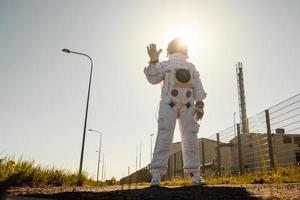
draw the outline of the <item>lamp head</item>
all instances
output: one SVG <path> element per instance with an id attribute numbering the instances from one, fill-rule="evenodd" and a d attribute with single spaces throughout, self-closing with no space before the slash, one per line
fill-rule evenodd
<path id="1" fill-rule="evenodd" d="M 61 50 L 65 53 L 69 53 L 72 52 L 68 49 L 63 49 Z"/>

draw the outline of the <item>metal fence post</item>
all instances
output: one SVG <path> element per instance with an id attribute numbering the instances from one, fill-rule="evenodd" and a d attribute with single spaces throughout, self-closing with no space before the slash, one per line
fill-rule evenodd
<path id="1" fill-rule="evenodd" d="M 205 139 L 203 138 L 202 137 L 201 147 L 202 153 L 201 151 L 202 155 L 202 175 L 205 175 L 205 145 L 204 147 L 205 143 Z"/>
<path id="2" fill-rule="evenodd" d="M 177 177 L 176 176 L 176 153 L 174 154 L 173 167 L 173 178 Z"/>
<path id="3" fill-rule="evenodd" d="M 171 179 L 171 159 L 173 159 L 173 155 L 171 155 L 168 160 L 168 172 L 167 176 L 168 174 L 168 179 Z"/>
<path id="4" fill-rule="evenodd" d="M 275 169 L 274 157 L 273 148 L 272 138 L 271 131 L 270 118 L 269 114 L 269 110 L 265 110 L 266 123 L 267 131 L 268 146 L 269 152 L 270 165 L 270 169 L 273 170 Z"/>
<path id="5" fill-rule="evenodd" d="M 184 178 L 184 172 L 183 159 L 183 155 L 181 150 L 181 157 L 180 155 L 181 161 L 181 177 Z"/>
<path id="6" fill-rule="evenodd" d="M 239 170 L 240 174 L 243 174 L 244 172 L 243 160 L 242 153 L 243 153 L 242 150 L 241 138 L 240 129 L 240 124 L 238 123 L 236 124 L 237 128 L 237 136 L 238 154 L 239 166 Z"/>
<path id="7" fill-rule="evenodd" d="M 217 164 L 218 176 L 221 176 L 221 159 L 220 146 L 220 142 L 219 133 L 216 134 L 217 138 Z"/>

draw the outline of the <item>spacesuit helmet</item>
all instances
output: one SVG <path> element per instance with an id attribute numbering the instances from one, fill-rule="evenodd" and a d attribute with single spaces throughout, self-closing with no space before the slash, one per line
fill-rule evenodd
<path id="1" fill-rule="evenodd" d="M 183 39 L 177 38 L 174 39 L 168 44 L 167 51 L 168 56 L 175 53 L 180 53 L 186 56 L 188 56 L 188 48 L 186 44 L 181 40 Z"/>

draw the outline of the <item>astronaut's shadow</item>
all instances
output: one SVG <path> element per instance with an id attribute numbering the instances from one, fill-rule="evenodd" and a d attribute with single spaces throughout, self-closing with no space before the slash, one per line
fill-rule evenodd
<path id="1" fill-rule="evenodd" d="M 159 199 L 168 200 L 182 200 L 180 199 L 189 200 L 194 200 L 198 199 L 205 200 L 236 199 L 250 200 L 261 199 L 256 197 L 251 196 L 249 192 L 245 188 L 241 187 L 212 186 L 185 186 L 183 187 L 151 187 L 139 189 L 130 189 L 113 191 L 103 192 L 66 192 L 51 194 L 37 194 L 23 195 L 29 197 L 34 197 L 52 199 L 77 200 L 75 199 L 86 200 L 102 200 L 106 199 L 115 200 L 155 200 Z"/>

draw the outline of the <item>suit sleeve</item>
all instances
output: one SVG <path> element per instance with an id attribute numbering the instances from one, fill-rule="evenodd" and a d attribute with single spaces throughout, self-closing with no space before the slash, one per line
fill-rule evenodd
<path id="1" fill-rule="evenodd" d="M 194 86 L 192 86 L 194 98 L 196 102 L 204 100 L 206 98 L 207 94 L 204 90 L 203 88 L 202 81 L 201 81 L 199 72 L 197 71 L 194 65 L 192 67 L 192 85 Z"/>
<path id="2" fill-rule="evenodd" d="M 161 82 L 164 78 L 164 71 L 162 63 L 157 63 L 153 64 L 148 64 L 150 65 L 144 68 L 144 72 L 149 83 L 153 84 L 157 84 Z"/>

